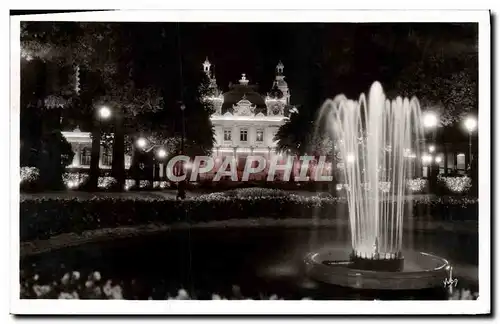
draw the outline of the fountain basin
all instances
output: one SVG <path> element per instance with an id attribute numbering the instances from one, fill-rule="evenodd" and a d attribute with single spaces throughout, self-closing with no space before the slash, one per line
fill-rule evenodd
<path id="1" fill-rule="evenodd" d="M 349 252 L 344 249 L 326 248 L 320 251 L 309 253 L 305 259 L 305 268 L 306 272 L 311 279 L 328 284 L 358 289 L 395 290 L 413 290 L 433 288 L 439 286 L 443 287 L 445 280 L 449 277 L 451 266 L 447 260 L 435 255 L 423 252 L 409 251 L 403 252 L 404 258 L 404 267 L 402 271 L 377 271 L 353 268 Z"/>

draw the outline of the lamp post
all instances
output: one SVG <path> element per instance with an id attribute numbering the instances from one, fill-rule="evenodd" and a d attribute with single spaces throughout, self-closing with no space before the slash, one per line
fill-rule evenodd
<path id="1" fill-rule="evenodd" d="M 164 159 L 166 158 L 167 154 L 166 150 L 164 148 L 160 148 L 156 153 L 157 157 L 159 161 L 159 166 L 158 164 L 159 169 L 158 173 L 159 179 L 161 182 L 164 176 Z"/>
<path id="2" fill-rule="evenodd" d="M 148 141 L 143 137 L 138 137 L 135 141 L 134 156 L 133 158 L 134 162 L 132 162 L 136 165 L 134 173 L 135 180 L 135 184 L 138 189 L 140 189 L 140 183 L 142 176 L 144 172 L 145 165 L 143 162 L 143 152 L 145 151 L 147 144 L 148 146 Z"/>
<path id="3" fill-rule="evenodd" d="M 437 113 L 431 110 L 428 110 L 423 113 L 422 118 L 422 124 L 424 128 L 431 131 L 432 141 L 433 142 L 435 142 L 436 138 L 436 129 L 439 122 L 439 119 Z M 432 154 L 435 150 L 435 146 L 431 144 L 428 148 L 428 151 Z M 422 155 L 422 160 L 423 164 L 427 163 L 425 161 L 429 159 L 424 155 L 423 157 Z"/>
<path id="4" fill-rule="evenodd" d="M 102 106 L 98 109 L 97 114 L 97 116 L 99 124 L 99 131 L 101 137 L 102 129 L 102 121 L 110 119 L 112 114 L 110 108 L 106 106 Z"/>
<path id="5" fill-rule="evenodd" d="M 180 105 L 181 112 L 182 126 L 181 147 L 181 153 L 183 156 L 184 152 L 184 147 L 185 127 L 185 122 L 184 111 L 186 107 L 183 102 Z M 184 186 L 185 182 L 185 180 L 181 180 L 178 185 L 178 189 L 177 198 L 180 199 L 185 199 L 186 195 Z M 184 174 L 184 164 L 185 163 L 181 162 L 181 176 L 185 175 Z"/>
<path id="6" fill-rule="evenodd" d="M 428 154 L 429 153 L 424 153 L 421 157 L 422 162 L 425 167 L 427 168 L 427 177 L 429 177 L 430 173 L 430 166 L 433 160 L 433 159 L 432 155 Z"/>
<path id="7" fill-rule="evenodd" d="M 106 106 L 101 106 L 98 111 L 99 126 L 100 138 L 102 135 L 102 122 L 111 118 L 112 113 L 110 108 Z M 99 141 L 99 153 L 101 149 L 100 143 L 100 139 Z M 101 155 L 99 159 L 100 160 L 101 160 Z M 105 161 L 100 161 L 101 162 L 99 163 L 103 162 Z M 113 144 L 114 146 L 114 141 Z"/>
<path id="8" fill-rule="evenodd" d="M 92 134 L 91 154 L 90 167 L 90 176 L 87 185 L 90 190 L 94 190 L 97 189 L 100 170 L 100 148 L 101 144 L 102 122 L 107 119 L 111 118 L 111 111 L 109 107 L 105 106 L 99 106 L 94 110 L 95 116 L 93 121 Z"/>
<path id="9" fill-rule="evenodd" d="M 434 142 L 436 139 L 436 129 L 439 122 L 439 120 L 438 116 L 435 112 L 431 111 L 428 111 L 423 114 L 422 121 L 424 128 L 428 129 L 432 131 L 432 141 Z M 435 147 L 430 145 L 429 150 L 431 150 L 431 147 Z"/>
<path id="10" fill-rule="evenodd" d="M 469 146 L 469 163 L 468 167 L 470 171 L 471 168 L 472 154 L 472 133 L 477 127 L 477 121 L 474 117 L 470 116 L 471 117 L 466 118 L 464 122 L 464 125 L 468 132 Z"/>

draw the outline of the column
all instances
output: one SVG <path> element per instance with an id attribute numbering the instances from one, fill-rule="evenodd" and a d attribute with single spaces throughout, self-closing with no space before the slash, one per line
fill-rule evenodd
<path id="1" fill-rule="evenodd" d="M 467 142 L 467 150 L 465 150 L 466 154 L 465 152 L 465 174 L 468 174 L 469 172 L 469 168 L 471 161 L 469 151 L 469 147 Z"/>
<path id="2" fill-rule="evenodd" d="M 75 152 L 73 159 L 72 165 L 74 166 L 78 166 L 80 165 L 81 157 L 81 148 L 80 144 L 76 143 L 74 147 L 74 154 Z"/>
<path id="3" fill-rule="evenodd" d="M 238 167 L 238 163 L 237 150 L 237 148 L 239 147 L 235 146 L 233 148 L 233 156 L 235 160 L 236 164 L 236 167 Z"/>
<path id="4" fill-rule="evenodd" d="M 163 163 L 159 163 L 159 176 L 160 180 L 163 180 L 164 172 L 164 165 Z"/>
<path id="5" fill-rule="evenodd" d="M 254 126 L 252 126 L 248 128 L 249 132 L 249 136 L 248 141 L 249 139 L 249 145 L 253 146 L 256 142 L 256 127 Z"/>
<path id="6" fill-rule="evenodd" d="M 235 125 L 232 129 L 232 143 L 233 145 L 237 145 L 239 142 L 239 136 L 240 136 L 238 127 L 236 126 Z"/>
<path id="7" fill-rule="evenodd" d="M 99 168 L 102 168 L 103 164 L 102 165 L 103 161 L 103 154 L 104 149 L 102 145 L 100 145 L 99 156 Z"/>

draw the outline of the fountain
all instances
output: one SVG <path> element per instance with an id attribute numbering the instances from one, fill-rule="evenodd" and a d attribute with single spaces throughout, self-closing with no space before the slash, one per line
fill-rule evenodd
<path id="1" fill-rule="evenodd" d="M 403 251 L 403 216 L 411 211 L 406 208 L 405 200 L 412 199 L 405 194 L 406 181 L 411 177 L 414 167 L 408 153 L 422 138 L 421 112 L 418 100 L 398 97 L 394 100 L 387 99 L 380 83 L 376 82 L 371 86 L 367 100 L 363 93 L 357 101 L 347 99 L 344 95 L 339 95 L 332 100 L 328 100 L 323 104 L 316 125 L 324 125 L 330 136 L 337 141 L 337 148 L 342 161 L 342 171 L 347 187 L 347 196 L 352 250 L 326 248 L 309 254 L 305 261 L 307 271 L 310 277 L 321 282 L 354 288 L 369 289 L 422 289 L 442 285 L 451 268 L 447 260 L 429 253 L 410 251 Z"/>

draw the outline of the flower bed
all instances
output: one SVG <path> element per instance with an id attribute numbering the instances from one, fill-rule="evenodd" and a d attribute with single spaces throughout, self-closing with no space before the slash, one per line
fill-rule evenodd
<path id="1" fill-rule="evenodd" d="M 233 285 L 231 291 L 227 293 L 202 293 L 202 296 L 190 295 L 189 292 L 182 288 L 175 291 L 169 291 L 166 287 L 156 286 L 150 291 L 145 291 L 143 287 L 135 284 L 107 278 L 102 278 L 101 274 L 97 271 L 86 273 L 77 271 L 67 272 L 60 278 L 42 278 L 37 274 L 32 274 L 25 271 L 21 270 L 20 298 L 25 299 L 135 299 L 141 298 L 148 299 L 164 299 L 187 300 L 197 299 L 228 300 L 257 299 L 255 298 L 248 298 L 243 295 L 239 286 Z M 479 294 L 468 289 L 455 289 L 452 294 L 447 297 L 451 300 L 476 300 Z M 274 294 L 268 295 L 261 294 L 258 299 L 263 300 L 282 300 L 285 299 Z M 312 299 L 304 296 L 301 300 L 307 300 Z M 167 292 L 160 294 L 158 292 L 167 290 Z"/>
<path id="2" fill-rule="evenodd" d="M 125 197 L 98 197 L 87 200 L 80 200 L 73 198 L 49 199 L 25 199 L 20 202 L 20 235 L 21 241 L 41 239 L 64 233 L 81 233 L 86 230 L 157 223 L 170 224 L 181 222 L 200 222 L 236 219 L 250 219 L 264 217 L 279 219 L 290 218 L 311 218 L 313 215 L 319 219 L 348 218 L 346 199 L 341 197 L 304 196 L 266 189 L 255 188 L 237 192 L 214 193 L 180 201 L 174 199 L 156 198 L 133 199 Z M 424 215 L 439 220 L 445 219 L 462 220 L 477 220 L 478 210 L 477 200 L 461 197 L 459 198 L 430 198 L 406 201 L 406 204 L 412 204 L 415 216 Z"/>
<path id="3" fill-rule="evenodd" d="M 437 180 L 439 184 L 443 187 L 449 192 L 453 194 L 462 194 L 466 193 L 470 190 L 472 186 L 472 182 L 471 178 L 466 176 L 456 177 L 449 177 L 439 176 Z"/>

